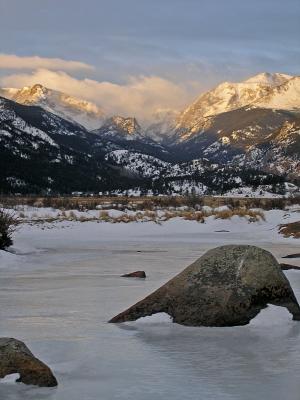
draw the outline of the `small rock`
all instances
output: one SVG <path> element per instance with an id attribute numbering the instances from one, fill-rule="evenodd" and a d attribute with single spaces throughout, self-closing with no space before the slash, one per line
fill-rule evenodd
<path id="1" fill-rule="evenodd" d="M 146 274 L 145 271 L 136 271 L 134 272 L 125 274 L 120 277 L 125 277 L 142 278 L 146 278 Z"/>
<path id="2" fill-rule="evenodd" d="M 4 378 L 5 376 L 18 373 L 21 377 L 16 381 L 31 385 L 36 385 L 42 387 L 52 387 L 57 386 L 57 381 L 49 367 L 34 356 L 23 342 L 12 338 L 4 338 L 0 338 L 0 378 Z"/>

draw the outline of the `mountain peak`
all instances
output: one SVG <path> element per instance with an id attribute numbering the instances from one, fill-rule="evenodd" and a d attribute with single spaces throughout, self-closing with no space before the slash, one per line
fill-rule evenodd
<path id="1" fill-rule="evenodd" d="M 30 89 L 31 93 L 45 93 L 50 89 L 48 89 L 42 85 L 38 83 L 34 84 Z"/>
<path id="2" fill-rule="evenodd" d="M 133 135 L 141 132 L 141 128 L 138 122 L 135 117 L 125 117 L 119 116 L 117 115 L 110 118 L 107 122 L 107 123 L 112 125 L 116 127 L 124 133 L 128 134 L 129 135 Z"/>
<path id="3" fill-rule="evenodd" d="M 76 98 L 62 92 L 47 88 L 39 83 L 37 83 L 32 86 L 26 86 L 20 89 L 4 89 L 0 90 L 0 94 L 9 99 L 25 105 L 33 105 L 40 106 L 48 111 L 72 122 L 75 122 L 89 129 L 94 129 L 102 124 L 105 114 L 102 108 L 95 104 L 86 100 Z"/>
<path id="4" fill-rule="evenodd" d="M 34 84 L 31 88 L 33 90 L 41 90 L 46 89 L 42 84 L 38 83 Z"/>
<path id="5" fill-rule="evenodd" d="M 271 86 L 277 86 L 282 84 L 293 78 L 293 76 L 285 74 L 279 73 L 275 73 L 263 72 L 251 77 L 244 81 L 244 83 L 256 83 Z"/>
<path id="6" fill-rule="evenodd" d="M 97 129 L 93 132 L 101 136 L 112 137 L 118 137 L 127 140 L 134 140 L 142 137 L 141 128 L 135 117 L 125 117 L 116 115 L 106 119 L 102 125 Z"/>
<path id="7" fill-rule="evenodd" d="M 274 93 L 278 91 L 277 98 L 282 97 L 282 93 L 278 90 L 284 86 L 293 81 L 294 77 L 289 75 L 278 73 L 273 73 L 263 72 L 248 79 L 242 82 L 237 83 L 229 82 L 224 82 L 213 89 L 204 93 L 193 103 L 181 113 L 177 121 L 176 128 L 181 130 L 185 136 L 185 131 L 189 131 L 189 135 L 194 132 L 198 131 L 208 117 L 213 116 L 250 105 L 257 106 L 263 100 L 264 107 L 268 108 L 272 107 L 271 104 L 281 104 L 283 108 L 286 108 L 287 101 L 283 104 L 278 101 L 269 102 L 266 100 L 274 97 Z M 295 95 L 293 98 L 297 95 L 298 91 L 294 89 Z M 298 99 L 295 104 L 298 108 Z"/>
<path id="8" fill-rule="evenodd" d="M 49 89 L 48 89 L 42 85 L 37 83 L 32 86 L 26 86 L 17 91 L 12 98 L 13 100 L 23 104 L 36 104 L 46 99 L 47 94 L 49 93 Z"/>

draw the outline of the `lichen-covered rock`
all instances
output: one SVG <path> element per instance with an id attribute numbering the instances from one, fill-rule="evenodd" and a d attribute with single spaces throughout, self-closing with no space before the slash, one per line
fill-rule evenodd
<path id="1" fill-rule="evenodd" d="M 287 308 L 295 320 L 300 320 L 300 308 L 288 280 L 283 273 L 280 266 L 272 254 L 258 247 L 243 245 L 229 245 L 216 248 L 209 251 L 164 285 L 144 299 L 113 318 L 109 322 L 121 322 L 134 320 L 160 312 L 166 312 L 172 317 L 174 322 L 185 325 L 196 326 L 231 326 L 247 324 L 254 317 L 269 303 Z"/>
<path id="2" fill-rule="evenodd" d="M 129 273 L 128 273 L 121 276 L 121 277 L 134 278 L 146 278 L 146 275 L 145 271 L 137 271 Z"/>
<path id="3" fill-rule="evenodd" d="M 41 386 L 42 387 L 52 387 L 57 386 L 57 381 L 49 367 L 36 358 L 34 356 L 23 342 L 12 338 L 0 338 L 0 378 L 3 378 L 8 375 L 12 374 L 19 373 L 20 377 L 17 381 L 25 384 Z"/>

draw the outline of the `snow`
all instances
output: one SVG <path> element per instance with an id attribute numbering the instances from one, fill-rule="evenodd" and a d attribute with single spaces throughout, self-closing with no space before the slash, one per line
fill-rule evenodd
<path id="1" fill-rule="evenodd" d="M 219 85 L 215 88 L 203 94 L 185 110 L 180 114 L 176 128 L 179 129 L 184 129 L 188 128 L 192 131 L 198 131 L 200 126 L 203 122 L 205 117 L 207 117 L 234 110 L 246 106 L 250 104 L 254 104 L 269 93 L 269 88 L 275 87 L 290 78 L 286 78 L 275 75 L 270 75 L 267 79 L 257 76 L 240 83 L 224 82 Z M 187 132 L 187 138 L 189 135 Z"/>
<path id="2" fill-rule="evenodd" d="M 255 318 L 250 321 L 249 326 L 254 327 L 268 327 L 270 323 L 270 319 L 272 322 L 272 326 L 280 329 L 280 325 L 281 326 L 285 324 L 292 324 L 291 320 L 291 316 L 286 308 L 273 305 L 268 305 L 268 307 L 260 312 Z"/>
<path id="3" fill-rule="evenodd" d="M 31 105 L 37 105 L 43 107 L 45 110 L 57 115 L 74 123 L 78 123 L 88 129 L 95 129 L 102 125 L 105 117 L 105 113 L 103 109 L 94 103 L 68 95 L 59 91 L 47 88 L 39 84 L 33 85 L 35 86 L 24 87 L 20 89 L 12 89 L 8 88 L 0 90 L 4 97 L 22 104 Z"/>
<path id="4" fill-rule="evenodd" d="M 190 328 L 171 323 L 167 314 L 159 314 L 126 324 L 107 324 L 108 319 L 153 291 L 209 249 L 222 244 L 235 243 L 255 244 L 272 251 L 277 258 L 298 251 L 299 240 L 279 236 L 277 229 L 278 223 L 299 219 L 299 207 L 287 211 L 275 210 L 266 212 L 267 222 L 249 223 L 244 219 L 217 220 L 212 217 L 204 224 L 177 218 L 158 225 L 151 222 L 122 224 L 65 221 L 54 224 L 22 225 L 16 235 L 12 254 L 0 252 L 0 291 L 1 295 L 0 324 L 1 336 L 17 337 L 25 342 L 35 355 L 51 366 L 60 383 L 56 389 L 42 389 L 11 383 L 11 377 L 0 383 L 0 398 L 18 400 L 98 400 L 99 396 L 106 400 L 144 399 L 151 400 L 173 399 L 226 400 L 283 399 L 297 400 L 299 392 L 299 325 L 281 308 L 269 307 L 261 312 L 248 326 L 229 328 Z M 147 280 L 125 279 L 120 277 L 121 273 L 142 269 L 147 273 Z M 288 270 L 287 275 L 299 300 L 300 296 L 300 273 Z M 230 232 L 214 232 L 223 229 Z"/>
<path id="5" fill-rule="evenodd" d="M 136 230 L 143 230 L 144 223 L 152 224 L 154 219 L 157 223 L 161 224 L 158 232 L 163 231 L 163 227 L 169 227 L 168 223 L 178 224 L 180 230 L 184 229 L 186 223 L 189 230 L 192 230 L 195 225 L 196 232 L 213 232 L 216 230 L 228 229 L 232 231 L 239 231 L 239 229 L 251 232 L 258 229 L 263 230 L 276 230 L 277 225 L 289 222 L 297 222 L 300 218 L 300 207 L 295 206 L 284 210 L 272 210 L 266 211 L 258 209 L 254 209 L 251 211 L 257 211 L 264 215 L 265 221 L 258 218 L 258 221 L 249 224 L 250 217 L 246 215 L 242 217 L 235 215 L 230 219 L 217 219 L 218 213 L 231 210 L 228 206 L 212 207 L 196 205 L 195 209 L 191 209 L 186 206 L 163 208 L 156 208 L 153 212 L 153 218 L 147 210 L 140 210 L 133 204 L 127 208 L 120 204 L 113 204 L 108 202 L 91 210 L 69 210 L 63 211 L 58 209 L 32 206 L 18 206 L 13 209 L 7 209 L 8 212 L 14 213 L 21 223 L 26 227 L 26 224 L 39 224 L 39 226 L 48 228 L 64 226 L 74 226 L 89 223 L 112 225 L 108 222 L 116 222 L 115 219 L 124 216 L 131 216 L 136 217 L 137 222 L 133 221 Z M 192 212 L 201 212 L 206 215 L 204 224 L 195 223 L 194 225 L 184 219 L 184 211 Z M 109 218 L 107 223 L 105 218 L 101 218 L 103 211 Z M 166 216 L 171 220 L 165 222 Z M 179 212 L 183 212 L 182 216 L 178 216 Z M 174 210 L 177 214 L 171 215 Z M 141 229 L 136 226 L 141 224 Z"/>
<path id="6" fill-rule="evenodd" d="M 112 161 L 120 165 L 122 165 L 133 173 L 139 175 L 146 177 L 154 176 L 159 175 L 162 168 L 167 168 L 171 166 L 170 164 L 152 156 L 136 152 L 132 152 L 127 150 L 116 150 L 106 154 L 105 159 L 108 161 Z"/>
<path id="7" fill-rule="evenodd" d="M 9 374 L 11 375 L 7 375 L 6 377 L 1 380 L 1 384 L 15 384 L 16 380 L 19 379 L 20 375 L 18 374 Z"/>
<path id="8" fill-rule="evenodd" d="M 125 150 L 115 150 L 106 154 L 105 157 L 106 160 L 121 165 L 127 170 L 133 174 L 138 175 L 145 177 L 154 177 L 159 175 L 162 169 L 166 169 L 172 167 L 170 163 L 165 162 L 159 159 L 152 156 L 136 152 Z"/>
<path id="9" fill-rule="evenodd" d="M 126 118 L 121 116 L 116 115 L 105 120 L 102 125 L 99 129 L 94 131 L 96 133 L 102 135 L 106 137 L 112 136 L 113 137 L 118 136 L 124 139 L 129 140 L 144 139 L 141 133 L 141 127 L 135 118 L 130 117 Z"/>
<path id="10" fill-rule="evenodd" d="M 275 109 L 296 111 L 300 109 L 300 77 L 276 73 L 272 74 L 268 73 L 261 73 L 242 82 L 235 83 L 231 82 L 223 82 L 215 88 L 202 94 L 177 117 L 172 132 L 178 136 L 177 140 L 180 142 L 188 140 L 196 134 L 199 135 L 209 126 L 210 120 L 213 116 L 245 107 L 249 110 L 257 107 Z M 254 127 L 248 132 L 243 132 L 242 139 L 253 136 L 260 131 L 260 127 Z M 229 144 L 230 138 L 224 135 L 220 140 L 225 144 Z M 232 139 L 237 140 L 240 136 L 237 132 L 233 131 Z M 214 150 L 212 147 L 208 152 Z M 271 126 L 267 128 L 271 131 Z M 220 135 L 223 130 L 219 130 Z M 217 146 L 217 141 L 213 146 Z"/>
<path id="11" fill-rule="evenodd" d="M 108 215 L 112 218 L 117 218 L 119 217 L 128 214 L 125 212 L 113 209 L 109 209 L 111 210 L 107 210 Z"/>
<path id="12" fill-rule="evenodd" d="M 252 186 L 242 186 L 238 188 L 235 188 L 223 194 L 223 196 L 228 197 L 241 197 L 262 198 L 278 198 L 282 197 L 282 194 L 278 194 L 271 192 L 271 186 L 265 185 L 260 185 L 255 189 L 254 190 Z M 294 190 L 299 190 L 291 188 L 292 192 Z"/>
<path id="13" fill-rule="evenodd" d="M 0 268 L 2 268 L 7 267 L 20 262 L 20 256 L 19 258 L 16 254 L 10 253 L 12 252 L 0 250 Z"/>
<path id="14" fill-rule="evenodd" d="M 299 110 L 300 106 L 300 77 L 296 76 L 289 80 L 281 86 L 276 87 L 272 90 L 270 94 L 256 103 L 257 106 L 268 108 L 287 110 Z"/>
<path id="15" fill-rule="evenodd" d="M 17 116 L 15 112 L 11 110 L 6 108 L 6 105 L 4 101 L 4 103 L 0 101 L 0 121 L 10 120 L 11 121 L 11 125 L 36 139 L 36 138 L 42 141 L 46 142 L 55 147 L 59 147 L 58 146 L 48 134 L 43 131 L 39 129 L 29 125 L 21 118 Z M 5 135 L 8 136 L 10 135 Z"/>
<path id="16" fill-rule="evenodd" d="M 171 317 L 166 313 L 158 313 L 150 316 L 144 317 L 142 317 L 137 320 L 132 322 L 128 322 L 127 324 L 130 325 L 151 324 L 149 325 L 158 324 L 172 323 Z"/>
<path id="17" fill-rule="evenodd" d="M 270 73 L 264 72 L 251 77 L 244 82 L 249 83 L 256 83 L 268 85 L 272 87 L 278 86 L 284 83 L 293 78 L 293 76 L 285 74 L 277 73 Z"/>

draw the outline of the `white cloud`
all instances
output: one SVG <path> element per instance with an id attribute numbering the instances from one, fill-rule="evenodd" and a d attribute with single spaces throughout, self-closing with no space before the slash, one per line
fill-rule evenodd
<path id="1" fill-rule="evenodd" d="M 90 65 L 83 62 L 78 61 L 66 60 L 58 58 L 48 58 L 36 56 L 19 56 L 12 54 L 6 54 L 0 53 L 0 69 L 23 69 L 33 70 L 41 68 L 45 69 L 54 70 L 72 71 L 79 70 L 92 70 L 95 68 Z"/>
<path id="2" fill-rule="evenodd" d="M 116 114 L 135 116 L 141 120 L 147 120 L 157 109 L 164 108 L 182 109 L 191 99 L 191 93 L 185 86 L 177 84 L 157 76 L 142 76 L 130 78 L 127 83 L 122 85 L 109 82 L 101 82 L 89 79 L 77 79 L 62 71 L 52 71 L 44 69 L 40 69 L 29 73 L 15 74 L 3 77 L 0 81 L 0 85 L 7 87 L 20 87 L 33 85 L 39 83 L 47 87 L 64 92 L 71 95 L 89 100 L 94 102 L 101 106 L 109 115 Z"/>

